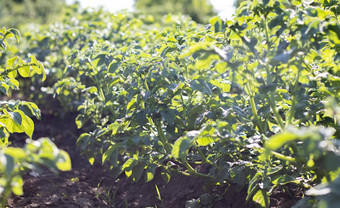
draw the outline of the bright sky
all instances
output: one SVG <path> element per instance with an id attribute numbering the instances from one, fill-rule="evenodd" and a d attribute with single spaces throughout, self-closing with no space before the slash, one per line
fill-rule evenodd
<path id="1" fill-rule="evenodd" d="M 120 10 L 125 9 L 132 11 L 133 9 L 134 0 L 80 0 L 81 6 L 84 7 L 96 7 L 103 6 L 103 8 L 108 10 L 112 12 L 115 12 Z M 224 19 L 226 18 L 230 19 L 235 12 L 235 10 L 233 6 L 234 0 L 210 0 L 216 11 L 217 11 L 219 16 Z M 66 0 L 67 3 L 70 4 L 76 0 Z"/>

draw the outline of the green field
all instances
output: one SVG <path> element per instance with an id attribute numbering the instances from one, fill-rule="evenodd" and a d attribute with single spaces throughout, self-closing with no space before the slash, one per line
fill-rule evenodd
<path id="1" fill-rule="evenodd" d="M 0 90 L 2 94 L 0 105 L 0 194 L 3 207 L 9 206 L 6 198 L 24 194 L 25 173 L 33 170 L 39 173 L 46 168 L 56 173 L 60 170 L 69 171 L 76 152 L 86 157 L 89 163 L 98 169 L 108 171 L 113 186 L 118 180 L 127 180 L 125 186 L 141 187 L 153 183 L 154 200 L 147 207 L 227 207 L 225 198 L 234 195 L 242 199 L 242 204 L 233 206 L 254 207 L 340 207 L 340 5 L 339 1 L 327 0 L 302 1 L 298 0 L 255 0 L 242 2 L 232 20 L 224 20 L 217 16 L 211 17 L 208 24 L 197 23 L 188 16 L 177 15 L 153 16 L 136 12 L 109 13 L 102 10 L 79 9 L 76 5 L 66 7 L 61 21 L 51 24 L 24 26 L 22 35 L 17 29 L 10 29 L 5 25 L 0 31 Z M 167 202 L 166 189 L 158 189 L 160 179 L 166 184 L 181 177 L 198 181 L 201 187 L 196 196 Z M 53 140 L 55 134 L 51 133 L 40 139 L 34 136 L 34 125 L 43 114 L 54 116 L 50 120 L 71 121 L 79 130 L 62 129 L 55 123 L 57 131 L 70 131 L 71 137 Z M 108 207 L 143 207 L 134 200 L 122 199 L 123 195 L 113 189 L 106 190 L 104 194 L 98 194 Z M 67 140 L 78 146 L 67 151 L 58 149 L 52 141 Z M 25 146 L 17 145 L 15 133 L 26 134 L 29 138 Z"/>

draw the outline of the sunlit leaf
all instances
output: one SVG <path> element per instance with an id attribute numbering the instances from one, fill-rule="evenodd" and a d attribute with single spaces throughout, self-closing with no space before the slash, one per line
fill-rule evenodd
<path id="1" fill-rule="evenodd" d="M 257 191 L 255 195 L 253 197 L 253 201 L 257 203 L 262 207 L 266 208 L 269 207 L 270 200 L 269 199 L 268 193 L 264 190 L 260 190 L 258 191 Z"/>
<path id="2" fill-rule="evenodd" d="M 57 159 L 56 166 L 57 168 L 62 171 L 67 171 L 71 170 L 71 160 L 68 154 L 66 154 L 68 153 L 62 150 L 59 150 L 58 157 L 57 155 L 56 161 Z"/>

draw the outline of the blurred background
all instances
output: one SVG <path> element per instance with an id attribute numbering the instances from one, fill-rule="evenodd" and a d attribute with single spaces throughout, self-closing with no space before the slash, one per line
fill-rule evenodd
<path id="1" fill-rule="evenodd" d="M 52 0 L 0 0 L 0 26 L 11 27 L 20 27 L 20 25 L 28 23 L 45 24 L 51 23 L 60 20 L 65 12 L 66 8 L 71 5 L 75 6 L 76 5 L 83 8 L 91 7 L 96 8 L 102 8 L 111 12 L 116 12 L 122 10 L 134 11 L 138 13 L 153 15 L 156 18 L 170 13 L 173 14 L 184 14 L 190 16 L 195 21 L 202 24 L 207 23 L 212 16 L 218 15 L 224 19 L 230 19 L 235 12 L 235 8 L 244 0 L 122 0 Z"/>

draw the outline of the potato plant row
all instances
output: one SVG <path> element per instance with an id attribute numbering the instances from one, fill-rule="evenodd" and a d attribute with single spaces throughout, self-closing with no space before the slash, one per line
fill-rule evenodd
<path id="1" fill-rule="evenodd" d="M 160 20 L 132 13 L 109 14 L 103 11 L 78 11 L 74 8 L 63 22 L 26 35 L 28 45 L 25 51 L 35 54 L 38 60 L 45 62 L 48 80 L 43 92 L 54 92 L 64 108 L 63 112 L 76 111 L 78 115 L 75 122 L 84 133 L 78 138 L 77 143 L 91 164 L 98 163 L 109 166 L 116 177 L 123 174 L 135 181 L 152 181 L 158 169 L 165 181 L 169 181 L 174 174 L 205 178 L 209 184 L 231 187 L 236 191 L 247 190 L 247 201 L 256 203 L 262 207 L 270 207 L 270 196 L 278 189 L 286 189 L 291 184 L 306 191 L 306 196 L 295 207 L 316 206 L 335 207 L 340 206 L 339 195 L 340 152 L 339 131 L 340 47 L 339 2 L 330 0 L 309 1 L 291 0 L 254 0 L 242 3 L 233 20 L 223 20 L 218 17 L 211 18 L 209 25 L 199 25 L 185 17 L 169 15 Z"/>
<path id="2" fill-rule="evenodd" d="M 41 166 L 44 166 L 50 170 L 56 172 L 59 170 L 65 171 L 71 169 L 71 162 L 68 154 L 64 150 L 59 150 L 53 142 L 47 138 L 43 138 L 33 141 L 34 123 L 31 117 L 35 117 L 40 119 L 41 115 L 40 110 L 35 103 L 12 99 L 12 90 L 19 90 L 19 75 L 24 78 L 31 77 L 35 75 L 41 75 L 43 80 L 46 78 L 45 71 L 43 64 L 31 55 L 25 60 L 17 56 L 10 58 L 6 58 L 6 50 L 9 46 L 10 39 L 15 38 L 19 43 L 20 37 L 20 32 L 16 29 L 0 28 L 0 91 L 2 98 L 0 102 L 0 207 L 6 207 L 7 199 L 12 192 L 17 195 L 23 195 L 23 182 L 22 175 L 30 170 L 41 172 Z M 11 133 L 25 133 L 29 138 L 26 145 L 22 148 L 10 146 L 11 142 L 9 139 Z"/>

